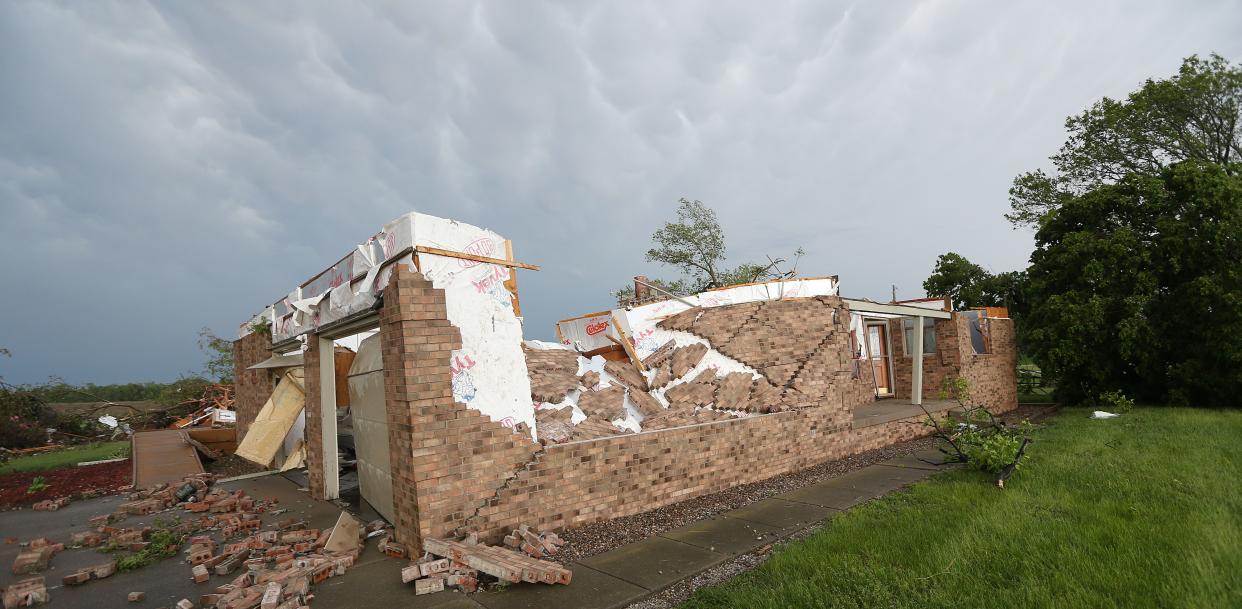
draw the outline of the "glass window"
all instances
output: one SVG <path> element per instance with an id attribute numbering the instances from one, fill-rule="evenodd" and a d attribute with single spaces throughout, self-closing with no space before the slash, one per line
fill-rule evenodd
<path id="1" fill-rule="evenodd" d="M 988 353 L 987 320 L 982 311 L 976 310 L 963 312 L 963 314 L 968 320 L 968 324 L 970 331 L 973 352 L 977 354 L 984 354 Z"/>
<path id="2" fill-rule="evenodd" d="M 935 319 L 931 318 L 923 318 L 923 354 L 934 354 L 936 350 Z M 913 335 L 914 319 L 910 318 L 903 318 L 904 353 L 908 358 L 913 350 Z"/>

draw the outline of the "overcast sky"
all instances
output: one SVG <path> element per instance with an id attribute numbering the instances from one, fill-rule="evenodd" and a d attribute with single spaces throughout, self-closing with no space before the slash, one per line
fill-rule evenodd
<path id="1" fill-rule="evenodd" d="M 615 2 L 269 3 L 0 3 L 0 305 L 0 345 L 13 353 L 0 361 L 0 375 L 11 382 L 37 382 L 53 374 L 72 382 L 165 381 L 202 368 L 194 336 L 204 325 L 233 339 L 238 325 L 402 213 L 418 211 L 484 226 L 513 239 L 517 259 L 545 268 L 519 275 L 527 338 L 549 338 L 554 320 L 610 306 L 609 292 L 637 274 L 672 274 L 643 262 L 650 234 L 672 214 L 679 196 L 700 199 L 718 211 L 733 263 L 805 247 L 802 275 L 840 275 L 845 295 L 886 299 L 894 283 L 901 298 L 917 297 L 937 254 L 953 250 L 997 272 L 1024 267 L 1033 239 L 1003 220 L 1011 178 L 1043 164 L 1064 139 L 1063 119 L 1105 95 L 1123 96 L 1150 76 L 1168 76 L 1188 54 L 1216 52 L 1242 60 L 1242 2 L 1213 2 L 626 2 Z"/>

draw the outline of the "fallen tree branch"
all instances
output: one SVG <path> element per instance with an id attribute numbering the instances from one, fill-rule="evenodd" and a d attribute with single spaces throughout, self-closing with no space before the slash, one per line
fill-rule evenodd
<path id="1" fill-rule="evenodd" d="M 1024 454 L 1025 449 L 1032 439 L 1025 436 L 1016 454 L 1013 462 L 1008 465 L 1001 471 L 996 480 L 997 486 L 1003 489 L 1005 480 L 1010 477 L 1017 467 Z"/>

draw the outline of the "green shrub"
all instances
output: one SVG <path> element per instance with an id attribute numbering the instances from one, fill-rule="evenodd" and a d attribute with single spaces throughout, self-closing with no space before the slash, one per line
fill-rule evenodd
<path id="1" fill-rule="evenodd" d="M 33 494 L 38 493 L 48 488 L 45 478 L 41 476 L 35 476 L 32 480 L 26 491 L 27 494 Z"/>
<path id="2" fill-rule="evenodd" d="M 155 530 L 150 537 L 146 548 L 139 552 L 124 556 L 117 560 L 117 570 L 122 572 L 135 570 L 163 559 L 176 556 L 181 545 L 186 537 L 176 533 L 169 529 L 161 528 Z"/>
<path id="3" fill-rule="evenodd" d="M 1120 391 L 1110 391 L 1101 394 L 1097 400 L 1102 407 L 1109 411 L 1119 413 L 1125 413 L 1131 411 L 1135 404 L 1134 401 Z"/>

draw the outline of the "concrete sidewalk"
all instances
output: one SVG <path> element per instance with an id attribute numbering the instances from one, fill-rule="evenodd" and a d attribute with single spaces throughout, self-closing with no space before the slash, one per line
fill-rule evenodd
<path id="1" fill-rule="evenodd" d="M 518 583 L 502 590 L 466 595 L 449 592 L 418 598 L 427 601 L 406 606 L 499 609 L 541 608 L 607 609 L 628 605 L 733 558 L 781 540 L 831 518 L 852 507 L 924 479 L 944 468 L 921 461 L 920 457 L 936 462 L 943 457 L 938 451 L 927 450 L 860 469 L 838 477 L 772 497 L 569 565 L 575 575 L 569 587 Z"/>

